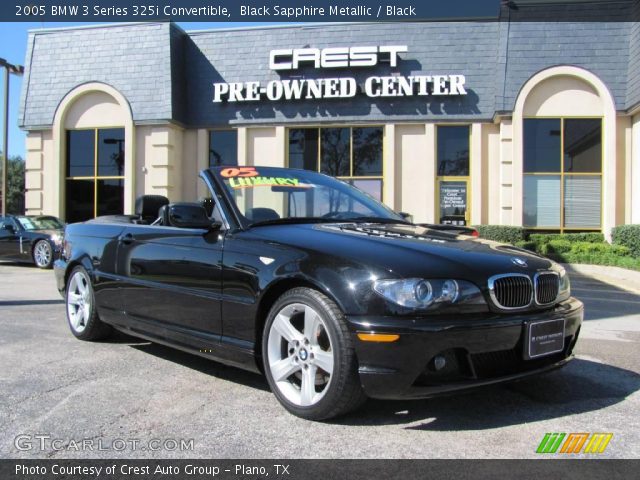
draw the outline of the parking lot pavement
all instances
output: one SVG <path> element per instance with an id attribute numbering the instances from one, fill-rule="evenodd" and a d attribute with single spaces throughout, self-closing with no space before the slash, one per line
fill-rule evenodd
<path id="1" fill-rule="evenodd" d="M 276 401 L 262 377 L 122 335 L 100 344 L 77 341 L 68 331 L 62 301 L 54 286 L 53 273 L 26 266 L 0 264 L 0 439 L 0 456 L 16 458 L 48 457 L 291 458 L 511 458 L 536 457 L 534 452 L 546 432 L 612 432 L 614 436 L 602 457 L 640 457 L 640 354 L 640 296 L 583 276 L 573 276 L 573 293 L 585 302 L 586 318 L 576 352 L 577 358 L 561 371 L 508 385 L 485 388 L 463 395 L 411 402 L 369 401 L 360 411 L 329 423 L 312 423 L 289 415 Z M 16 448 L 16 436 L 23 435 L 20 446 L 27 449 L 29 438 L 33 447 L 24 451 Z M 185 452 L 169 440 L 184 440 Z M 38 434 L 44 435 L 45 451 L 40 450 Z M 75 449 L 85 439 L 91 441 Z"/>

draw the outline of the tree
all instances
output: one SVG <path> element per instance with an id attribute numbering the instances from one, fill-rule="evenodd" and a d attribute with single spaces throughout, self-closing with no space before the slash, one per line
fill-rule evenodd
<path id="1" fill-rule="evenodd" d="M 8 157 L 7 168 L 7 214 L 24 214 L 25 206 L 25 164 L 23 159 L 19 156 Z"/>

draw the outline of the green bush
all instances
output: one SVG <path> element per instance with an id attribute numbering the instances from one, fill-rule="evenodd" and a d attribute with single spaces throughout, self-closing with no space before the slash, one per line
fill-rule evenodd
<path id="1" fill-rule="evenodd" d="M 581 242 L 600 243 L 605 241 L 604 234 L 599 232 L 585 232 L 581 233 L 576 233 L 562 234 L 563 238 L 571 242 Z"/>
<path id="2" fill-rule="evenodd" d="M 517 242 L 525 241 L 527 240 L 525 231 L 522 227 L 497 225 L 479 225 L 474 227 L 479 233 L 480 238 L 491 240 L 503 243 L 517 244 Z"/>
<path id="3" fill-rule="evenodd" d="M 570 252 L 574 254 L 603 254 L 612 253 L 612 247 L 610 244 L 606 243 L 574 242 L 576 243 L 570 244 Z"/>
<path id="4" fill-rule="evenodd" d="M 565 240 L 553 240 L 548 243 L 536 244 L 537 252 L 549 257 L 554 260 L 565 263 L 576 263 L 600 265 L 613 266 L 617 266 L 636 270 L 640 270 L 640 258 L 633 258 L 630 254 L 630 248 L 620 245 L 611 245 L 605 242 L 600 243 L 580 242 L 569 242 Z"/>
<path id="5" fill-rule="evenodd" d="M 636 258 L 629 256 L 622 256 L 611 253 L 603 254 L 581 253 L 577 254 L 570 252 L 554 258 L 554 259 L 565 263 L 574 263 L 600 265 L 611 266 L 616 266 L 636 270 L 640 270 L 640 258 Z"/>
<path id="6" fill-rule="evenodd" d="M 624 245 L 612 245 L 611 248 L 611 252 L 616 255 L 621 256 L 632 256 L 631 249 L 628 247 Z"/>
<path id="7" fill-rule="evenodd" d="M 515 243 L 515 246 L 523 249 L 535 252 L 536 250 L 536 246 L 535 242 L 523 240 L 522 240 Z"/>
<path id="8" fill-rule="evenodd" d="M 566 253 L 570 251 L 572 246 L 571 242 L 567 240 L 561 239 L 554 239 L 546 243 L 540 244 L 536 250 L 543 255 L 549 255 Z M 534 241 L 534 245 L 538 245 Z"/>
<path id="9" fill-rule="evenodd" d="M 602 233 L 594 232 L 588 232 L 584 233 L 556 234 L 530 234 L 529 239 L 539 245 L 555 240 L 564 240 L 570 242 L 579 242 L 600 243 L 604 242 L 604 236 Z"/>
<path id="10" fill-rule="evenodd" d="M 548 234 L 532 233 L 528 235 L 526 230 L 520 227 L 489 225 L 475 226 L 482 238 L 509 244 L 547 256 L 554 260 L 565 263 L 579 263 L 622 267 L 636 270 L 640 270 L 640 225 L 628 225 L 614 228 L 612 232 L 614 245 L 605 242 L 603 233 L 594 232 L 558 234 Z"/>
<path id="11" fill-rule="evenodd" d="M 612 228 L 612 240 L 614 245 L 619 245 L 627 247 L 630 251 L 630 254 L 635 257 L 640 257 L 640 225 L 625 225 Z"/>

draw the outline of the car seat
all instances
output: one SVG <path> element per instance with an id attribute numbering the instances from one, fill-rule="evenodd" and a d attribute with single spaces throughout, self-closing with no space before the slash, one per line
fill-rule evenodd
<path id="1" fill-rule="evenodd" d="M 259 207 L 255 208 L 251 208 L 247 209 L 245 213 L 245 217 L 250 223 L 254 223 L 272 220 L 276 220 L 280 218 L 277 212 L 270 208 Z"/>

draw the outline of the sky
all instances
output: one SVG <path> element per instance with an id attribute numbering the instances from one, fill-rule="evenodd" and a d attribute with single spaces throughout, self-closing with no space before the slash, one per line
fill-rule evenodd
<path id="1" fill-rule="evenodd" d="M 26 53 L 28 30 L 44 28 L 70 27 L 89 24 L 85 23 L 25 22 L 18 23 L 0 23 L 0 57 L 15 65 L 24 65 Z M 10 95 L 9 102 L 9 139 L 8 146 L 9 156 L 20 156 L 25 159 L 25 132 L 18 128 L 18 115 L 22 77 L 10 75 L 9 91 Z M 193 30 L 263 25 L 263 23 L 197 23 L 177 22 L 184 30 Z M 0 69 L 0 105 L 3 109 L 4 95 L 4 69 Z M 2 124 L 2 117 L 0 113 L 0 124 Z M 277 23 L 267 23 L 272 26 Z M 0 108 L 0 112 L 5 111 Z M 0 130 L 0 139 L 2 134 Z"/>

